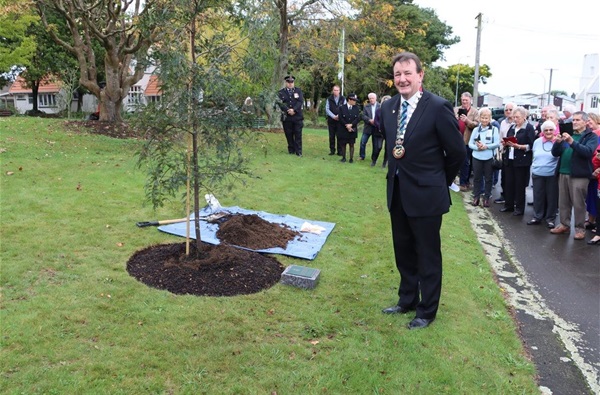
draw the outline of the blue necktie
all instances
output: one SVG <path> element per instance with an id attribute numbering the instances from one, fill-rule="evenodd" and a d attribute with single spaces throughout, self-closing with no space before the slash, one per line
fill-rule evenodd
<path id="1" fill-rule="evenodd" d="M 401 113 L 400 120 L 398 128 L 398 135 L 403 135 L 406 129 L 407 119 L 408 107 L 409 103 L 406 99 L 402 104 L 402 108 Z"/>

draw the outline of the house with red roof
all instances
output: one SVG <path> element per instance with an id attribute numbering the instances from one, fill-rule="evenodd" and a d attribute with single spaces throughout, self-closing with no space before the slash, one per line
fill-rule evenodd
<path id="1" fill-rule="evenodd" d="M 134 111 L 138 105 L 159 101 L 161 96 L 160 85 L 157 76 L 153 74 L 154 68 L 149 68 L 140 81 L 131 87 L 127 96 L 123 101 L 123 106 L 124 110 L 129 112 Z M 55 78 L 45 78 L 40 84 L 38 92 L 38 109 L 49 114 L 57 113 L 65 109 L 66 105 L 65 100 L 65 91 L 62 87 L 62 82 Z M 22 115 L 27 111 L 33 109 L 33 94 L 31 89 L 27 87 L 25 81 L 22 77 L 18 77 L 7 93 L 13 97 L 15 110 Z M 83 102 L 82 109 L 84 113 L 92 113 L 96 111 L 98 103 L 96 97 L 90 94 L 85 94 L 82 99 Z M 77 98 L 75 95 L 70 102 L 72 111 L 77 111 Z"/>
<path id="2" fill-rule="evenodd" d="M 60 111 L 58 103 L 60 102 L 61 89 L 60 82 L 48 77 L 43 79 L 39 86 L 38 95 L 38 109 L 49 114 L 56 113 Z M 26 82 L 23 78 L 19 76 L 10 87 L 8 93 L 13 97 L 15 109 L 18 112 L 22 114 L 29 110 L 33 109 L 33 96 L 31 88 L 27 87 Z"/>

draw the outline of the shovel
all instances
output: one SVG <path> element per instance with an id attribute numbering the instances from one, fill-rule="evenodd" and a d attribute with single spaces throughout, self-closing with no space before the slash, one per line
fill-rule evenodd
<path id="1" fill-rule="evenodd" d="M 189 218 L 180 218 L 178 219 L 174 219 L 154 221 L 138 222 L 135 224 L 139 227 L 159 226 L 164 225 L 183 222 L 187 222 L 189 220 L 194 220 Z M 213 222 L 229 214 L 230 213 L 224 212 L 220 212 L 212 214 L 205 216 L 200 216 L 199 218 L 208 222 Z"/>

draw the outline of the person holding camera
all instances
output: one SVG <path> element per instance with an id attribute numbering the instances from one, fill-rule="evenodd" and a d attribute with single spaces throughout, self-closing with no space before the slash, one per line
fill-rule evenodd
<path id="1" fill-rule="evenodd" d="M 459 180 L 460 190 L 464 192 L 469 190 L 470 186 L 471 164 L 472 151 L 469 147 L 469 142 L 474 128 L 478 126 L 479 122 L 478 115 L 478 110 L 472 106 L 472 96 L 468 91 L 461 94 L 461 106 L 457 110 L 457 117 L 460 131 L 463 136 L 467 154 L 459 173 Z"/>
<path id="2" fill-rule="evenodd" d="M 585 239 L 585 226 L 586 200 L 588 185 L 593 173 L 592 159 L 598 145 L 598 137 L 586 124 L 589 116 L 581 110 L 572 114 L 572 135 L 567 132 L 557 135 L 552 148 L 552 155 L 559 158 L 557 166 L 559 197 L 559 210 L 560 224 L 549 231 L 554 234 L 570 234 L 571 213 L 573 210 L 575 230 L 574 240 L 581 240 Z"/>

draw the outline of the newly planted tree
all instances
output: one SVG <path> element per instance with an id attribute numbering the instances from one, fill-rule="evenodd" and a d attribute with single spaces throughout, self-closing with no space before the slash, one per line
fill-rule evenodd
<path id="1" fill-rule="evenodd" d="M 242 104 L 233 99 L 238 97 L 235 67 L 237 62 L 235 46 L 227 41 L 226 31 L 221 31 L 222 21 L 227 16 L 216 2 L 197 1 L 193 2 L 182 1 L 169 16 L 168 23 L 173 27 L 171 35 L 153 51 L 153 60 L 156 64 L 156 74 L 161 95 L 160 101 L 146 106 L 133 120 L 134 126 L 145 133 L 144 143 L 139 156 L 139 164 L 148 171 L 148 181 L 146 187 L 147 198 L 157 207 L 176 195 L 186 184 L 192 186 L 188 194 L 193 200 L 195 247 L 196 254 L 201 254 L 200 215 L 201 191 L 227 190 L 250 173 L 242 150 L 244 143 L 251 135 L 247 133 L 250 119 L 241 109 Z"/>

